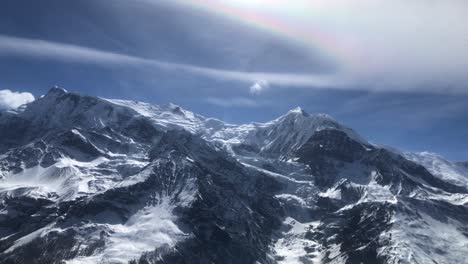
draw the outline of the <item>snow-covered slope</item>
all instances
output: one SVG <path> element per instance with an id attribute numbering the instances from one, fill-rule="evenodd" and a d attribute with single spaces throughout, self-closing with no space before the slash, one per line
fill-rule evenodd
<path id="1" fill-rule="evenodd" d="M 263 154 L 276 157 L 279 156 L 287 156 L 296 150 L 310 138 L 313 133 L 322 129 L 331 128 L 339 129 L 346 132 L 349 136 L 361 142 L 367 142 L 350 129 L 341 125 L 330 116 L 323 114 L 310 115 L 300 108 L 293 109 L 284 115 L 272 121 L 265 123 L 252 123 L 240 125 L 228 124 L 216 119 L 204 117 L 193 113 L 173 104 L 162 106 L 157 106 L 139 102 L 120 100 L 114 100 L 104 99 L 107 101 L 117 105 L 127 107 L 135 111 L 142 116 L 147 117 L 163 129 L 183 129 L 195 134 L 201 135 L 204 139 L 221 144 L 229 149 L 239 146 L 257 149 Z"/>
<path id="2" fill-rule="evenodd" d="M 133 101 L 119 100 L 103 99 L 113 104 L 125 107 L 133 110 L 140 115 L 148 118 L 156 124 L 160 125 L 162 129 L 168 130 L 166 129 L 182 128 L 191 132 L 196 133 L 204 129 L 203 125 L 205 118 L 183 109 L 177 105 L 171 104 L 161 106 L 151 105 L 151 104 Z"/>
<path id="3" fill-rule="evenodd" d="M 160 106 L 139 102 L 89 97 L 54 88 L 43 97 L 16 110 L 0 113 L 0 263 L 297 263 L 462 263 L 467 255 L 468 219 L 468 168 L 462 164 L 450 162 L 435 154 L 423 153 L 403 153 L 369 143 L 355 132 L 325 114 L 308 114 L 299 107 L 270 122 L 235 125 L 198 115 L 172 104 Z"/>
<path id="4" fill-rule="evenodd" d="M 445 159 L 441 156 L 434 153 L 426 152 L 421 152 L 419 153 L 405 153 L 406 158 L 420 164 L 425 167 L 433 174 L 437 176 L 446 181 L 451 182 L 455 184 L 464 186 L 468 187 L 468 167 L 464 166 L 463 163 L 456 163 L 449 161 Z"/>
<path id="5" fill-rule="evenodd" d="M 310 115 L 300 108 L 296 108 L 291 110 L 286 114 L 272 121 L 265 123 L 253 123 L 236 126 L 226 126 L 208 137 L 209 140 L 218 141 L 233 146 L 240 146 L 245 148 L 252 149 L 264 155 L 274 157 L 285 157 L 291 154 L 301 146 L 317 131 L 330 128 L 339 129 L 344 131 L 349 135 L 359 141 L 366 142 L 352 130 L 341 125 L 328 115 L 322 114 Z"/>

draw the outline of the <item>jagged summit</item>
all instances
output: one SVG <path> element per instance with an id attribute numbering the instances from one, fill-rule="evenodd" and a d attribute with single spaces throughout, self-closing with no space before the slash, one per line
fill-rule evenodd
<path id="1" fill-rule="evenodd" d="M 79 127 L 85 129 L 102 129 L 108 127 L 119 130 L 136 120 L 143 119 L 153 128 L 165 131 L 176 129 L 182 129 L 200 136 L 207 140 L 216 142 L 227 149 L 242 144 L 258 150 L 265 155 L 278 156 L 286 156 L 297 150 L 317 131 L 325 129 L 335 129 L 343 131 L 350 137 L 364 144 L 369 144 L 351 129 L 344 126 L 326 114 L 309 114 L 300 107 L 295 108 L 274 120 L 264 123 L 252 123 L 240 125 L 228 124 L 219 120 L 198 115 L 175 104 L 157 105 L 134 101 L 99 98 L 77 94 L 58 87 L 53 87 L 45 96 L 27 105 L 20 116 L 31 124 L 29 129 L 24 129 L 32 133 L 28 138 L 35 135 L 32 131 L 38 130 L 37 134 L 41 135 L 46 131 L 67 128 Z"/>
<path id="2" fill-rule="evenodd" d="M 309 114 L 305 112 L 306 111 L 301 108 L 302 107 L 297 107 L 295 108 L 294 108 L 288 111 L 288 113 L 297 113 L 305 115 Z"/>
<path id="3" fill-rule="evenodd" d="M 321 121 L 326 122 L 339 123 L 333 117 L 327 114 L 323 113 L 310 113 L 306 111 L 301 107 L 297 107 L 290 110 L 283 115 L 282 115 L 275 119 L 276 120 L 295 119 L 299 118 L 307 120 L 307 122 L 317 122 Z"/>
<path id="4" fill-rule="evenodd" d="M 291 118 L 302 117 L 308 117 L 312 114 L 310 114 L 304 110 L 304 109 L 300 107 L 297 107 L 290 110 L 276 119 L 277 120 L 286 118 L 291 117 Z"/>
<path id="5" fill-rule="evenodd" d="M 67 90 L 56 85 L 52 87 L 51 87 L 47 93 L 48 94 L 67 94 L 68 92 Z"/>
<path id="6" fill-rule="evenodd" d="M 216 130 L 230 128 L 236 126 L 216 119 L 216 124 L 213 124 L 215 119 L 202 116 L 187 110 L 176 104 L 172 103 L 161 105 L 154 105 L 142 102 L 125 100 L 99 98 L 81 95 L 77 93 L 70 92 L 58 86 L 53 86 L 46 95 L 31 103 L 26 106 L 26 112 L 37 112 L 47 113 L 51 111 L 70 112 L 76 113 L 84 111 L 91 115 L 99 116 L 102 114 L 90 112 L 96 107 L 118 109 L 118 111 L 123 111 L 122 107 L 127 109 L 143 116 L 150 117 L 157 123 L 166 127 L 172 127 L 176 126 L 193 132 L 203 130 L 206 125 L 212 135 L 218 131 Z M 290 122 L 300 123 L 304 126 L 318 126 L 326 124 L 340 127 L 339 123 L 330 116 L 325 114 L 309 114 L 300 106 L 290 110 L 285 114 L 272 121 L 265 123 L 257 123 L 256 127 L 264 127 L 275 123 Z M 306 127 L 296 126 L 297 129 L 309 129 Z M 240 127 L 252 126 L 248 124 L 246 125 L 240 125 Z M 90 109 L 86 109 L 90 106 L 94 106 Z M 81 106 L 82 110 L 78 110 Z"/>
<path id="7" fill-rule="evenodd" d="M 52 86 L 45 95 L 41 96 L 38 100 L 54 100 L 65 95 L 69 94 L 69 92 L 65 89 L 58 86 Z"/>
<path id="8" fill-rule="evenodd" d="M 230 144 L 243 141 L 266 151 L 282 152 L 288 149 L 292 150 L 304 143 L 316 130 L 327 128 L 342 129 L 356 138 L 361 138 L 351 130 L 340 124 L 327 114 L 310 114 L 300 107 L 295 108 L 274 120 L 264 123 L 255 123 L 240 125 L 232 125 L 219 120 L 198 115 L 172 103 L 158 106 L 142 102 L 123 100 L 97 98 L 68 92 L 64 89 L 57 87 L 53 87 L 46 96 L 32 103 L 26 110 L 37 118 L 38 114 L 42 112 L 46 115 L 51 112 L 59 111 L 51 120 L 47 120 L 46 124 L 52 121 L 57 125 L 61 123 L 66 124 L 73 120 L 69 115 L 79 115 L 82 126 L 84 120 L 88 120 L 88 124 L 94 127 L 101 127 L 106 125 L 105 116 L 111 112 L 137 117 L 142 116 L 151 120 L 155 126 L 164 130 L 177 128 L 201 135 L 206 139 Z"/>

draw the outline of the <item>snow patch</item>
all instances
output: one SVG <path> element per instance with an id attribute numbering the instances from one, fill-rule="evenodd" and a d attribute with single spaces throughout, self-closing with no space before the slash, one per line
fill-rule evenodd
<path id="1" fill-rule="evenodd" d="M 54 224 L 51 224 L 28 234 L 28 235 L 22 237 L 15 241 L 13 245 L 11 247 L 4 251 L 4 253 L 8 253 L 13 251 L 17 248 L 27 244 L 34 240 L 35 239 L 44 235 L 49 231 L 50 231 L 52 225 Z"/>
<path id="2" fill-rule="evenodd" d="M 189 236 L 182 232 L 175 223 L 176 217 L 173 213 L 174 206 L 169 202 L 169 198 L 163 198 L 159 203 L 153 206 L 148 206 L 139 211 L 134 215 L 124 224 L 108 225 L 113 232 L 109 238 L 105 249 L 97 255 L 88 257 L 81 257 L 65 262 L 71 264 L 97 263 L 108 264 L 127 264 L 129 260 L 138 259 L 143 253 L 151 251 L 164 245 L 173 246 L 179 241 Z"/>
<path id="3" fill-rule="evenodd" d="M 322 197 L 327 197 L 332 199 L 341 200 L 341 189 L 332 187 L 333 188 L 329 188 L 326 192 L 318 194 Z"/>
<path id="4" fill-rule="evenodd" d="M 404 155 L 406 158 L 423 166 L 428 170 L 434 175 L 444 180 L 452 183 L 458 185 L 468 187 L 468 168 L 463 167 L 458 164 L 451 162 L 447 160 L 441 156 L 434 153 L 426 152 L 421 152 L 419 153 L 405 153 Z"/>
<path id="5" fill-rule="evenodd" d="M 468 239 L 462 230 L 466 227 L 466 223 L 460 223 L 450 218 L 447 223 L 443 223 L 423 213 L 419 212 L 417 217 L 409 217 L 405 215 L 395 214 L 392 220 L 393 224 L 391 230 L 382 234 L 380 239 L 391 241 L 391 245 L 378 249 L 378 254 L 383 255 L 390 256 L 389 262 L 393 263 L 397 261 L 405 260 L 409 263 L 466 263 L 466 256 L 468 256 Z"/>
<path id="6" fill-rule="evenodd" d="M 306 263 L 321 263 L 320 250 L 321 249 L 319 244 L 309 239 L 305 238 L 306 232 L 311 229 L 316 228 L 320 222 L 318 221 L 306 223 L 302 223 L 288 216 L 284 221 L 283 224 L 287 230 L 283 231 L 280 237 L 273 246 L 273 250 L 276 254 L 279 264 L 300 264 L 305 263 L 303 260 L 304 258 L 308 260 Z"/>

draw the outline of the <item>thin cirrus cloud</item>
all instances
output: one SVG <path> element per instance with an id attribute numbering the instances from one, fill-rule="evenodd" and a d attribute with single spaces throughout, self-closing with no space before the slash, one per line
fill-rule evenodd
<path id="1" fill-rule="evenodd" d="M 405 59 L 402 63 L 396 55 L 392 58 L 387 58 L 388 64 L 395 64 L 387 67 L 375 67 L 378 71 L 369 70 L 363 71 L 346 71 L 333 74 L 303 74 L 256 72 L 248 72 L 224 70 L 193 65 L 168 62 L 75 45 L 36 39 L 21 38 L 4 35 L 0 35 L 0 56 L 21 56 L 30 59 L 42 59 L 78 63 L 96 64 L 111 67 L 139 67 L 148 68 L 160 71 L 191 74 L 197 76 L 219 80 L 244 82 L 251 93 L 258 93 L 268 87 L 281 88 L 337 89 L 342 90 L 358 90 L 394 92 L 455 93 L 468 94 L 466 75 L 460 74 L 466 67 L 449 59 L 440 61 L 441 65 L 435 65 L 429 57 L 422 62 L 430 67 L 413 65 L 409 68 L 399 67 L 400 62 L 405 65 Z M 456 69 L 443 66 L 448 64 L 447 60 L 453 61 L 456 65 Z M 400 71 L 392 71 L 396 67 Z"/>
<path id="2" fill-rule="evenodd" d="M 185 64 L 181 64 L 162 61 L 101 50 L 81 46 L 48 41 L 44 40 L 20 38 L 2 35 L 0 35 L 0 56 L 26 56 L 30 58 L 53 60 L 81 63 L 95 64 L 112 66 L 137 66 L 152 67 L 159 70 L 187 73 L 219 80 L 227 80 L 238 81 L 248 83 L 253 83 L 259 80 L 280 86 L 310 86 L 320 88 L 340 87 L 340 84 L 335 76 L 326 75 L 278 73 L 246 72 L 222 70 Z"/>
<path id="3" fill-rule="evenodd" d="M 0 110 L 3 109 L 13 109 L 17 108 L 22 105 L 25 104 L 29 103 L 35 100 L 34 96 L 31 93 L 27 92 L 17 92 L 6 89 L 7 90 L 0 90 Z"/>
<path id="4" fill-rule="evenodd" d="M 336 62 L 340 71 L 336 78 L 343 82 L 346 89 L 358 89 L 376 91 L 382 91 L 448 93 L 468 93 L 468 76 L 466 72 L 468 65 L 468 3 L 464 0 L 435 0 L 431 1 L 415 0 L 396 0 L 392 1 L 378 0 L 369 1 L 361 0 L 322 0 L 312 1 L 308 0 L 286 1 L 254 0 L 246 1 L 224 0 L 215 1 L 209 0 L 175 0 L 178 5 L 194 7 L 233 20 L 250 28 L 269 32 L 284 40 L 299 44 L 305 54 L 309 50 L 326 54 Z M 199 26 L 194 22 L 194 28 Z M 150 3 L 155 1 L 145 0 Z"/>

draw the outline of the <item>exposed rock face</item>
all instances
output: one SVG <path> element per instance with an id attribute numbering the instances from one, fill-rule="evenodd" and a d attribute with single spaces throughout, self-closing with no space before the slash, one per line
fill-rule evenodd
<path id="1" fill-rule="evenodd" d="M 47 95 L 19 109 L 0 113 L 0 263 L 290 263 L 463 263 L 468 255 L 468 170 L 465 165 L 452 163 L 435 154 L 421 153 L 399 153 L 369 143 L 352 130 L 338 123 L 326 114 L 312 115 L 298 108 L 271 122 L 233 125 L 194 114 L 175 105 L 156 106 L 143 103 L 82 96 L 54 87 Z"/>

